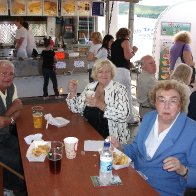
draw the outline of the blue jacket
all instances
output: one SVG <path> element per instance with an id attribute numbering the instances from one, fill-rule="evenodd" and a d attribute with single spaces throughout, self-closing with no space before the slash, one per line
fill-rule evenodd
<path id="1" fill-rule="evenodd" d="M 135 169 L 140 171 L 148 178 L 147 181 L 163 196 L 179 195 L 183 195 L 186 187 L 196 187 L 196 122 L 187 117 L 185 113 L 181 113 L 172 127 L 158 148 L 154 155 L 152 159 L 148 158 L 146 153 L 145 142 L 156 120 L 157 113 L 158 112 L 154 111 L 149 113 L 144 117 L 140 126 L 139 131 L 133 143 L 128 145 L 123 145 L 125 154 L 132 158 L 134 162 Z M 169 156 L 173 156 L 180 160 L 182 164 L 188 167 L 188 176 L 187 180 L 180 176 L 175 172 L 169 172 L 163 169 L 163 160 Z"/>

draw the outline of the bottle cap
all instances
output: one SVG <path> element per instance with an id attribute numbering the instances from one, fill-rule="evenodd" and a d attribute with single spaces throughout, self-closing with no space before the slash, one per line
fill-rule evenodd
<path id="1" fill-rule="evenodd" d="M 110 147 L 110 143 L 109 139 L 105 139 L 104 143 L 104 147 Z"/>

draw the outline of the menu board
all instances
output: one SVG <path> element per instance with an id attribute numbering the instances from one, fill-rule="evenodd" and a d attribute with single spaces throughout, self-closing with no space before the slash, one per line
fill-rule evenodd
<path id="1" fill-rule="evenodd" d="M 76 4 L 75 0 L 61 0 L 61 16 L 74 16 L 76 15 L 76 11 L 75 8 L 76 8 L 75 4 Z"/>
<path id="2" fill-rule="evenodd" d="M 42 0 L 28 0 L 27 3 L 27 15 L 30 16 L 41 16 L 42 14 Z"/>
<path id="3" fill-rule="evenodd" d="M 77 15 L 80 16 L 90 16 L 91 14 L 91 2 L 89 1 L 80 1 L 78 0 L 77 3 Z"/>
<path id="4" fill-rule="evenodd" d="M 46 16 L 57 16 L 58 14 L 58 1 L 54 0 L 44 0 L 43 11 L 43 15 Z"/>
<path id="5" fill-rule="evenodd" d="M 159 73 L 159 80 L 164 80 L 169 79 L 170 66 L 169 65 L 169 52 L 170 48 L 173 43 L 171 40 L 162 40 L 161 44 L 160 57 Z"/>
<path id="6" fill-rule="evenodd" d="M 10 14 L 13 16 L 25 16 L 26 14 L 26 0 L 11 0 L 10 10 Z"/>
<path id="7" fill-rule="evenodd" d="M 8 5 L 7 0 L 0 0 L 0 15 L 8 15 Z"/>

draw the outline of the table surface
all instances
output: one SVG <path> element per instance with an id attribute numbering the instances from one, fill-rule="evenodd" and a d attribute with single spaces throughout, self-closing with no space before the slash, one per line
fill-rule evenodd
<path id="1" fill-rule="evenodd" d="M 90 176 L 95 176 L 99 174 L 99 154 L 96 152 L 84 152 L 84 140 L 100 140 L 104 139 L 88 124 L 84 118 L 77 114 L 70 112 L 65 103 L 54 103 L 52 104 L 43 104 L 45 113 L 51 113 L 53 117 L 61 116 L 71 121 L 67 126 L 60 128 L 50 125 L 46 131 L 45 127 L 46 123 L 44 119 L 43 128 L 41 129 L 34 129 L 33 124 L 31 110 L 32 105 L 25 105 L 17 122 L 17 128 L 20 148 L 28 194 L 30 196 L 51 196 L 78 195 L 112 195 L 132 195 L 137 196 L 148 195 L 153 196 L 159 194 L 131 167 L 118 170 L 113 170 L 113 174 L 119 175 L 122 181 L 123 185 L 119 186 L 95 188 L 91 181 Z M 63 141 L 64 137 L 73 136 L 79 138 L 79 144 L 76 158 L 71 160 L 67 159 L 64 152 L 61 165 L 61 172 L 58 174 L 52 174 L 49 170 L 49 164 L 47 158 L 43 163 L 29 162 L 26 156 L 27 149 L 29 147 L 23 139 L 28 135 L 35 134 L 37 133 L 42 133 L 43 137 L 42 139 L 46 141 L 57 140 Z"/>

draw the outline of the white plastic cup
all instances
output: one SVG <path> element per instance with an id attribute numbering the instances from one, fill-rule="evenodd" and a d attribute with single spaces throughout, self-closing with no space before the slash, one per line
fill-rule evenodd
<path id="1" fill-rule="evenodd" d="M 91 90 L 88 90 L 86 93 L 86 97 L 94 97 L 95 96 L 95 92 Z"/>
<path id="2" fill-rule="evenodd" d="M 78 142 L 79 141 L 78 138 L 74 137 L 67 137 L 65 138 L 64 139 L 65 150 L 66 156 L 68 159 L 74 159 L 76 157 Z"/>

